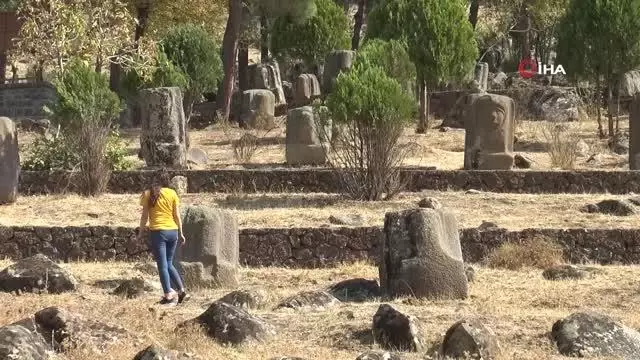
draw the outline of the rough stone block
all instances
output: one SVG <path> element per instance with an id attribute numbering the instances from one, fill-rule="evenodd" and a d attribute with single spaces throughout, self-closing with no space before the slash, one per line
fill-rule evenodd
<path id="1" fill-rule="evenodd" d="M 334 51 L 327 56 L 324 67 L 323 78 L 323 87 L 326 94 L 330 93 L 340 72 L 347 70 L 352 66 L 353 61 L 355 58 L 355 51 L 345 50 L 337 50 L 339 51 Z"/>
<path id="2" fill-rule="evenodd" d="M 18 195 L 18 183 L 20 172 L 20 161 L 18 143 L 17 131 L 15 123 L 11 119 L 4 117 L 0 117 L 0 204 L 14 203 Z"/>
<path id="3" fill-rule="evenodd" d="M 463 261 L 457 222 L 454 215 L 441 209 L 413 209 L 401 212 L 386 213 L 381 258 L 379 264 L 379 272 L 382 289 L 389 295 L 394 297 L 411 296 L 420 298 L 463 299 L 468 296 L 468 286 Z"/>
<path id="4" fill-rule="evenodd" d="M 288 164 L 303 165 L 321 165 L 327 163 L 327 150 L 331 135 L 331 120 L 327 120 L 323 128 L 311 105 L 289 110 L 287 121 L 286 144 L 286 159 Z"/>
<path id="5" fill-rule="evenodd" d="M 301 74 L 296 80 L 294 90 L 294 104 L 297 106 L 303 106 L 311 104 L 311 102 L 321 96 L 321 90 L 319 82 L 317 78 L 314 74 Z"/>
<path id="6" fill-rule="evenodd" d="M 275 95 L 269 90 L 255 90 L 250 90 L 244 91 L 242 95 L 241 116 L 243 122 L 252 128 L 259 129 L 271 129 L 275 127 Z"/>

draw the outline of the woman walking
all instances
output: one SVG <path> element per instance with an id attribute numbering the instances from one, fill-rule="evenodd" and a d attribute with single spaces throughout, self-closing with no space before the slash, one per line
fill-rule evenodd
<path id="1" fill-rule="evenodd" d="M 170 180 L 166 170 L 162 170 L 154 176 L 150 189 L 142 194 L 140 203 L 142 207 L 139 236 L 141 241 L 147 229 L 147 222 L 149 223 L 148 230 L 152 251 L 156 261 L 160 279 L 164 294 L 159 304 L 172 306 L 183 302 L 188 296 L 185 291 L 182 279 L 173 264 L 175 254 L 179 241 L 182 246 L 186 241 L 182 231 L 182 225 L 179 206 L 179 197 L 173 189 L 169 188 Z M 171 281 L 176 286 L 178 293 L 171 286 Z"/>

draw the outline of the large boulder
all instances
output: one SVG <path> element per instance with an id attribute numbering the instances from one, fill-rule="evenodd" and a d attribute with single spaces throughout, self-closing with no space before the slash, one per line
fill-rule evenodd
<path id="1" fill-rule="evenodd" d="M 0 117 L 0 205 L 15 202 L 18 194 L 18 182 L 20 171 L 20 160 L 19 153 L 17 132 L 15 123 L 11 119 L 4 117 Z"/>
<path id="2" fill-rule="evenodd" d="M 230 212 L 201 206 L 185 206 L 182 210 L 182 219 L 184 236 L 187 240 L 186 245 L 178 247 L 176 254 L 176 259 L 179 264 L 179 269 L 185 277 L 186 286 L 191 287 L 217 287 L 222 286 L 235 287 L 238 283 L 239 249 L 239 236 L 237 220 Z"/>
<path id="3" fill-rule="evenodd" d="M 493 331 L 477 319 L 465 319 L 454 324 L 446 333 L 442 344 L 441 353 L 446 357 L 454 359 L 466 359 L 468 355 L 472 359 L 477 359 L 490 360 L 498 358 L 501 351 L 500 346 Z"/>
<path id="4" fill-rule="evenodd" d="M 325 93 L 328 94 L 331 92 L 337 78 L 339 74 L 343 71 L 350 69 L 355 58 L 355 51 L 345 50 L 336 50 L 327 55 L 324 66 L 323 79 L 323 88 Z"/>
<path id="5" fill-rule="evenodd" d="M 187 153 L 186 124 L 183 108 L 183 95 L 180 89 L 176 87 L 145 89 L 140 92 L 141 136 L 140 134 L 141 154 L 147 165 L 153 167 L 187 168 L 187 164 L 186 151 Z"/>
<path id="6" fill-rule="evenodd" d="M 634 97 L 635 95 L 640 93 L 640 70 L 633 70 L 626 73 L 621 77 L 620 86 L 620 90 L 619 95 L 622 97 Z"/>
<path id="7" fill-rule="evenodd" d="M 42 293 L 46 292 L 56 294 L 76 290 L 77 282 L 75 278 L 69 273 L 47 257 L 41 254 L 38 254 L 31 257 L 20 260 L 6 268 L 0 272 L 0 291 L 7 292 L 23 292 Z"/>
<path id="8" fill-rule="evenodd" d="M 387 213 L 385 218 L 383 242 L 381 248 L 382 253 L 379 263 L 379 272 L 381 287 L 387 294 L 394 297 L 413 296 L 420 298 L 463 299 L 468 296 L 468 286 L 463 262 L 457 222 L 454 215 L 441 209 L 424 209 L 420 208 L 397 212 Z"/>
<path id="9" fill-rule="evenodd" d="M 247 90 L 242 93 L 241 112 L 241 122 L 250 128 L 268 130 L 272 129 L 276 126 L 275 121 L 275 95 L 270 90 L 255 89 L 251 90 Z"/>
<path id="10" fill-rule="evenodd" d="M 152 345 L 137 353 L 133 360 L 177 360 L 177 357 L 173 353 L 166 350 L 158 346 Z"/>
<path id="11" fill-rule="evenodd" d="M 49 307 L 38 312 L 33 316 L 0 328 L 0 359 L 11 359 L 40 360 L 47 359 L 56 351 L 63 352 L 80 345 L 94 350 L 101 351 L 119 341 L 130 340 L 131 334 L 124 329 L 96 321 L 88 320 L 81 316 L 57 307 Z"/>
<path id="12" fill-rule="evenodd" d="M 293 91 L 294 103 L 295 106 L 305 106 L 311 104 L 313 101 L 321 96 L 321 89 L 320 84 L 315 74 L 300 74 L 296 80 Z"/>
<path id="13" fill-rule="evenodd" d="M 613 357 L 628 360 L 637 359 L 640 352 L 640 333 L 619 323 L 604 315 L 590 312 L 575 313 L 564 319 L 558 321 L 553 325 L 551 336 L 556 343 L 559 351 L 562 355 L 574 357 Z"/>
<path id="14" fill-rule="evenodd" d="M 285 141 L 286 145 L 286 159 L 288 164 L 297 165 L 321 165 L 327 163 L 327 152 L 331 138 L 331 120 L 322 118 L 320 114 L 316 114 L 311 106 L 305 106 L 288 111 L 286 137 Z"/>
<path id="15" fill-rule="evenodd" d="M 513 147 L 515 126 L 515 102 L 509 97 L 487 93 L 483 94 L 469 94 L 469 104 L 465 114 L 464 124 L 466 129 L 465 138 L 465 145 L 464 166 L 465 170 L 511 170 L 514 165 Z"/>
<path id="16" fill-rule="evenodd" d="M 209 336 L 222 344 L 228 344 L 237 345 L 249 342 L 263 342 L 276 333 L 273 327 L 260 318 L 251 315 L 242 309 L 217 300 L 202 314 L 195 319 L 185 322 L 180 326 L 189 326 L 198 325 L 204 328 Z"/>
<path id="17" fill-rule="evenodd" d="M 380 287 L 377 280 L 370 280 L 362 278 L 355 278 L 339 282 L 329 287 L 328 291 L 334 296 L 341 301 L 350 302 L 348 301 L 359 302 L 363 302 L 370 301 L 381 296 L 382 295 Z"/>
<path id="18" fill-rule="evenodd" d="M 371 350 L 363 353 L 359 355 L 356 359 L 357 360 L 401 360 L 402 358 L 398 354 L 390 352 L 384 351 L 375 351 Z"/>
<path id="19" fill-rule="evenodd" d="M 229 293 L 220 298 L 218 301 L 222 302 L 241 308 L 252 309 L 256 309 L 264 307 L 269 299 L 267 292 L 263 290 L 237 290 Z"/>
<path id="20" fill-rule="evenodd" d="M 270 90 L 274 95 L 275 99 L 275 109 L 280 109 L 285 108 L 287 104 L 279 66 L 275 60 L 267 63 L 255 64 L 249 66 L 249 89 L 263 89 Z"/>
<path id="21" fill-rule="evenodd" d="M 400 312 L 387 304 L 381 304 L 373 318 L 372 332 L 375 342 L 385 349 L 404 351 L 412 351 L 419 352 L 423 350 L 424 346 L 424 338 L 421 327 L 416 318 L 412 316 L 408 316 Z"/>
<path id="22" fill-rule="evenodd" d="M 339 304 L 341 302 L 331 294 L 324 291 L 303 291 L 283 299 L 277 306 L 277 308 L 290 308 L 294 309 L 303 308 L 323 308 Z"/>
<path id="23" fill-rule="evenodd" d="M 529 111 L 540 120 L 558 122 L 576 121 L 580 120 L 580 110 L 582 106 L 582 101 L 574 89 L 570 88 L 548 87 L 542 87 L 532 92 L 529 104 Z"/>
<path id="24" fill-rule="evenodd" d="M 47 359 L 53 354 L 53 349 L 41 334 L 36 331 L 37 325 L 30 319 L 2 327 L 0 327 L 0 359 L 40 360 Z"/>

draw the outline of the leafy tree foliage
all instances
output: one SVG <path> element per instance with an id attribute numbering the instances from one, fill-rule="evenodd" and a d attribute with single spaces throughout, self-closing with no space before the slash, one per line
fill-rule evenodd
<path id="1" fill-rule="evenodd" d="M 127 4 L 119 0 L 106 0 L 98 2 L 87 0 L 23 0 L 18 9 L 18 15 L 23 19 L 23 24 L 18 35 L 14 56 L 44 65 L 54 65 L 60 70 L 64 70 L 64 63 L 72 57 L 94 61 L 96 71 L 100 70 L 106 61 L 126 61 L 125 52 L 121 50 L 131 44 L 130 34 L 135 26 L 135 22 L 128 9 Z"/>
<path id="2" fill-rule="evenodd" d="M 640 66 L 640 0 L 573 0 L 564 19 L 561 23 L 558 42 L 558 61 L 568 70 L 568 75 L 576 79 L 595 79 L 598 95 L 602 78 L 608 87 L 609 106 L 613 101 L 612 89 L 616 87 L 618 81 L 623 74 Z M 609 135 L 613 136 L 615 131 L 611 114 L 609 114 Z M 600 120 L 600 114 L 598 114 L 599 128 L 600 135 L 604 135 Z"/>
<path id="3" fill-rule="evenodd" d="M 186 24 L 171 29 L 161 43 L 162 50 L 170 61 L 186 75 L 187 85 L 185 93 L 185 113 L 189 118 L 193 103 L 201 97 L 203 93 L 216 90 L 223 74 L 219 48 L 208 34 L 202 27 Z"/>
<path id="4" fill-rule="evenodd" d="M 428 90 L 433 88 L 442 83 L 466 78 L 471 74 L 478 52 L 471 25 L 467 19 L 465 1 L 461 0 L 442 1 L 438 0 L 388 0 L 380 3 L 369 17 L 370 37 L 379 36 L 383 38 L 402 39 L 406 41 L 409 56 L 416 67 L 420 92 L 420 121 L 418 127 L 418 133 L 426 132 L 428 125 Z"/>
<path id="5" fill-rule="evenodd" d="M 393 79 L 395 79 L 408 94 L 413 94 L 415 87 L 416 69 L 407 52 L 406 44 L 398 40 L 392 40 L 386 41 L 379 39 L 375 39 L 366 41 L 358 52 L 353 66 L 378 67 L 385 71 L 386 75 Z"/>
<path id="6" fill-rule="evenodd" d="M 308 65 L 321 64 L 328 53 L 334 50 L 350 48 L 349 21 L 342 9 L 335 4 L 333 0 L 315 0 L 317 11 L 316 15 L 301 23 L 297 22 L 293 16 L 287 15 L 279 18 L 273 23 L 271 44 L 273 52 L 276 57 L 304 60 Z"/>

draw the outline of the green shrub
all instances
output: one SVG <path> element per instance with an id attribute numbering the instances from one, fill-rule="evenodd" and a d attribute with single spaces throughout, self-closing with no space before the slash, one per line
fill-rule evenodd
<path id="1" fill-rule="evenodd" d="M 66 140 L 63 136 L 55 137 L 42 136 L 37 138 L 29 147 L 29 151 L 24 161 L 21 166 L 23 170 L 40 171 L 66 170 L 68 171 L 77 170 L 81 160 L 79 155 L 72 147 L 70 142 Z M 127 159 L 128 152 L 127 147 L 119 136 L 118 132 L 114 130 L 108 138 L 105 155 L 111 170 L 118 171 L 123 171 L 132 169 L 135 164 L 132 160 Z"/>
<path id="2" fill-rule="evenodd" d="M 406 46 L 403 42 L 396 40 L 385 41 L 380 39 L 375 39 L 366 41 L 358 52 L 353 65 L 369 66 L 367 67 L 377 66 L 384 70 L 387 75 L 399 82 L 402 87 L 408 94 L 413 95 L 415 91 L 416 69 L 407 52 Z"/>
<path id="3" fill-rule="evenodd" d="M 110 135 L 114 127 L 114 121 L 122 111 L 119 96 L 110 90 L 107 77 L 103 74 L 95 72 L 92 67 L 78 60 L 71 60 L 54 81 L 57 93 L 57 101 L 47 108 L 54 121 L 61 126 L 62 137 L 55 140 L 63 155 L 67 153 L 67 146 L 78 161 L 74 169 L 79 170 L 77 177 L 78 187 L 81 193 L 88 195 L 98 195 L 106 190 L 111 171 L 111 165 L 107 156 L 107 147 Z M 67 159 L 66 155 L 61 158 Z"/>
<path id="4" fill-rule="evenodd" d="M 332 0 L 315 0 L 317 10 L 316 15 L 301 23 L 296 22 L 294 18 L 290 15 L 277 18 L 274 23 L 271 32 L 271 42 L 272 50 L 275 56 L 282 59 L 301 59 L 309 66 L 324 63 L 325 58 L 332 50 L 350 49 L 350 29 L 349 20 L 342 9 Z"/>
<path id="5" fill-rule="evenodd" d="M 380 67 L 360 65 L 353 67 L 349 72 L 340 74 L 333 91 L 327 99 L 327 107 L 335 128 L 330 150 L 331 158 L 330 162 L 340 176 L 346 194 L 357 200 L 381 200 L 390 199 L 402 189 L 398 171 L 407 154 L 407 148 L 398 143 L 405 127 L 410 120 L 415 104 L 396 80 L 388 77 Z M 322 125 L 324 116 L 319 116 Z"/>
<path id="6" fill-rule="evenodd" d="M 199 99 L 204 92 L 216 91 L 219 82 L 223 76 L 222 63 L 219 48 L 207 32 L 202 27 L 191 24 L 186 24 L 172 28 L 162 40 L 161 49 L 169 61 L 176 66 L 185 77 L 186 82 L 185 101 L 185 113 L 189 118 L 193 103 Z"/>

